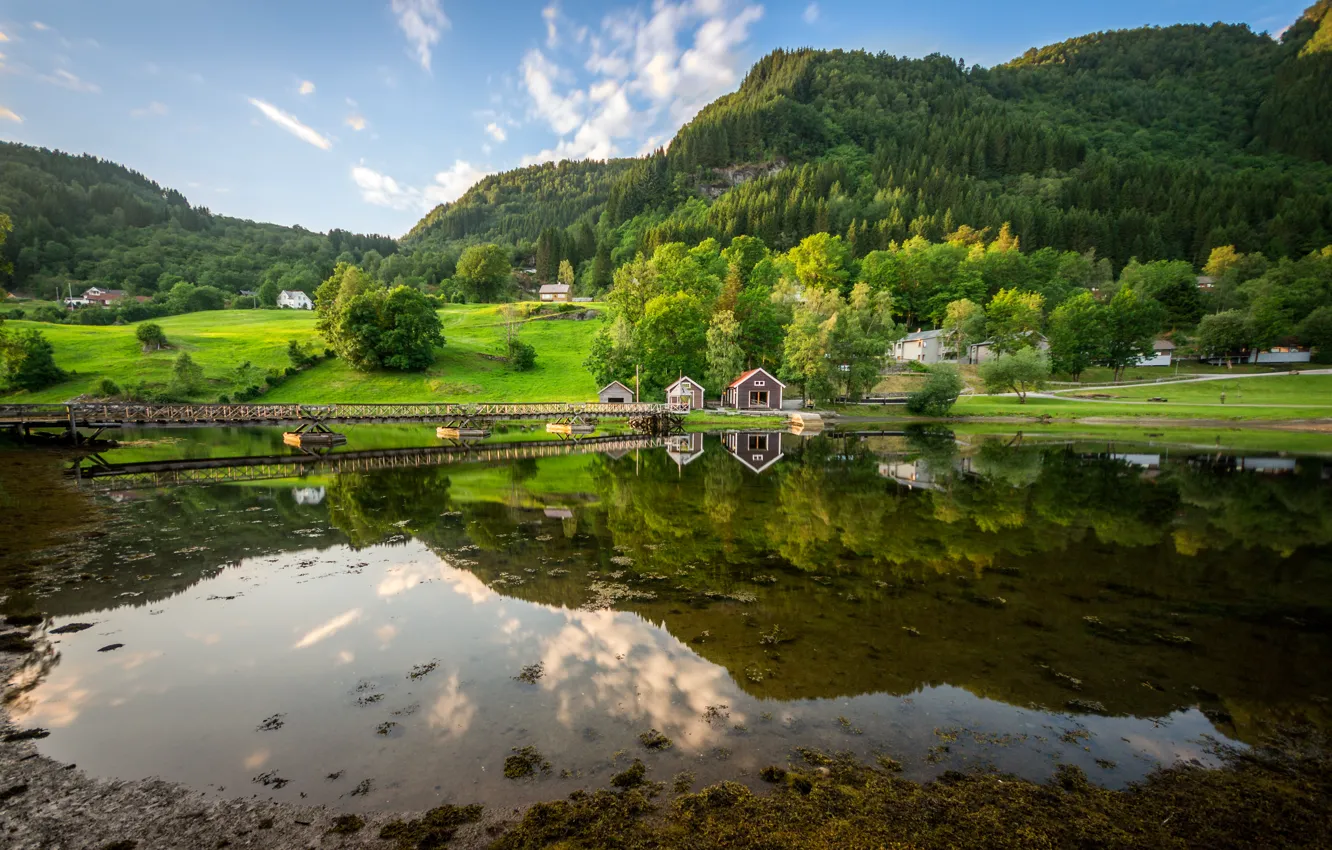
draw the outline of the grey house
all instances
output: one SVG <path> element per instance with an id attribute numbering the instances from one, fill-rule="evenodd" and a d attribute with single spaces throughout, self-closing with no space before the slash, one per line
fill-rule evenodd
<path id="1" fill-rule="evenodd" d="M 702 409 L 704 405 L 704 391 L 700 384 L 687 376 L 683 376 L 667 387 L 665 391 L 667 404 L 673 409 L 693 410 Z"/>
<path id="2" fill-rule="evenodd" d="M 943 329 L 934 330 L 918 330 L 895 342 L 893 353 L 894 359 L 898 361 L 913 361 L 928 364 L 935 364 L 948 359 L 945 353 L 946 338 Z"/>
<path id="3" fill-rule="evenodd" d="M 994 340 L 986 340 L 979 343 L 971 344 L 968 348 L 968 364 L 980 364 L 993 359 L 998 356 L 993 349 Z M 1048 352 L 1050 348 L 1048 341 L 1044 335 L 1036 334 L 1036 341 L 1033 346 L 1036 350 Z"/>
<path id="4" fill-rule="evenodd" d="M 703 454 L 704 450 L 703 432 L 696 432 L 691 434 L 675 435 L 667 438 L 666 447 L 667 453 L 681 468 L 695 460 Z"/>
<path id="5" fill-rule="evenodd" d="M 629 403 L 634 401 L 634 391 L 618 381 L 613 381 L 601 389 L 598 394 L 600 403 L 611 404 Z"/>
<path id="6" fill-rule="evenodd" d="M 781 442 L 782 434 L 778 432 L 730 432 L 725 435 L 724 443 L 728 451 L 745 466 L 755 473 L 762 473 L 784 456 Z"/>
<path id="7" fill-rule="evenodd" d="M 748 370 L 730 384 L 723 394 L 723 405 L 737 409 L 776 410 L 780 411 L 782 407 L 784 385 L 763 368 Z"/>

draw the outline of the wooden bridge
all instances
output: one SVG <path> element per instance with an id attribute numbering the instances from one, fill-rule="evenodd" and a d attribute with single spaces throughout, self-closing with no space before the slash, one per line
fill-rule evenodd
<path id="1" fill-rule="evenodd" d="M 664 438 L 641 436 L 604 436 L 579 439 L 498 443 L 482 445 L 457 445 L 301 454 L 170 460 L 134 463 L 108 464 L 95 455 L 77 463 L 67 471 L 83 487 L 98 491 L 112 492 L 185 485 L 299 478 L 312 474 L 329 474 L 423 467 L 475 462 L 491 462 L 599 452 L 614 453 L 663 446 Z"/>
<path id="2" fill-rule="evenodd" d="M 303 426 L 357 423 L 426 423 L 461 429 L 502 421 L 541 419 L 552 423 L 591 424 L 602 418 L 626 418 L 636 429 L 651 433 L 666 433 L 681 426 L 683 412 L 665 404 L 643 403 L 541 402 L 537 403 L 285 404 L 213 404 L 209 405 L 133 403 L 14 404 L 0 405 L 0 428 L 9 428 L 28 433 L 32 430 L 58 428 L 76 436 L 81 428 L 97 430 L 125 427 L 189 427 L 293 424 Z"/>

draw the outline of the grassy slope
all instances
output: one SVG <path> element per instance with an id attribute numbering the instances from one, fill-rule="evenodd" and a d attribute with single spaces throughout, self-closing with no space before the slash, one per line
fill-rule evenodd
<path id="1" fill-rule="evenodd" d="M 1132 387 L 1100 388 L 1077 392 L 1081 394 L 1092 393 L 1111 396 L 1117 399 L 1142 401 L 1153 397 L 1165 397 L 1172 403 L 1195 404 L 1220 404 L 1220 393 L 1225 392 L 1227 404 L 1267 404 L 1332 406 L 1332 375 L 1304 375 L 1300 376 L 1276 376 Z"/>
<path id="2" fill-rule="evenodd" d="M 495 305 L 456 305 L 440 311 L 447 343 L 435 364 L 425 373 L 357 373 L 336 359 L 312 368 L 262 396 L 264 402 L 389 402 L 474 400 L 495 401 L 594 400 L 598 386 L 582 364 L 600 321 L 537 320 L 526 323 L 521 337 L 537 349 L 537 367 L 520 374 L 480 355 L 502 353 L 503 331 Z M 291 338 L 322 347 L 309 311 L 211 311 L 159 320 L 174 350 L 142 355 L 134 338 L 135 326 L 103 327 L 53 325 L 19 321 L 5 323 L 12 330 L 33 327 L 43 332 L 55 347 L 58 365 L 77 373 L 68 381 L 39 392 L 8 394 L 6 402 L 57 402 L 95 392 L 101 378 L 110 378 L 123 387 L 142 381 L 164 384 L 169 380 L 172 363 L 179 351 L 187 351 L 204 369 L 210 386 L 194 400 L 211 401 L 260 380 L 268 368 L 287 368 L 286 347 Z M 247 359 L 255 368 L 243 381 L 235 370 Z"/>

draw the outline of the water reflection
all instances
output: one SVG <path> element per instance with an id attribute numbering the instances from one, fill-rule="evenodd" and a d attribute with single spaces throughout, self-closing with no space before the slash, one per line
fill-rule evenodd
<path id="1" fill-rule="evenodd" d="M 114 508 L 111 528 L 41 603 L 61 624 L 78 618 L 94 628 L 53 638 L 60 656 L 28 672 L 31 685 L 16 704 L 23 722 L 55 729 L 44 750 L 106 776 L 160 775 L 207 786 L 358 806 L 427 806 L 438 800 L 531 801 L 602 783 L 642 748 L 637 735 L 655 727 L 675 745 L 646 757 L 656 778 L 691 769 L 701 781 L 750 776 L 800 745 L 894 756 L 916 777 L 979 764 L 1041 777 L 1058 761 L 1077 763 L 1109 785 L 1137 779 L 1162 759 L 1205 758 L 1209 737 L 1252 741 L 1277 722 L 1326 722 L 1332 483 L 1322 460 L 1149 452 L 1086 443 L 1050 449 L 926 432 L 801 438 L 777 434 L 688 435 L 656 448 L 332 474 L 318 480 L 144 490 Z M 555 767 L 550 777 L 516 784 L 500 772 L 510 747 L 536 745 Z"/>

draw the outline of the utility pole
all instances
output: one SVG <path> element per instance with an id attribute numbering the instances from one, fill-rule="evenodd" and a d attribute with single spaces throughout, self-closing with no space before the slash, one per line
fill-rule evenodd
<path id="1" fill-rule="evenodd" d="M 635 387 L 635 395 L 634 399 L 635 403 L 638 403 L 640 399 L 639 393 L 641 364 L 636 364 Z"/>

